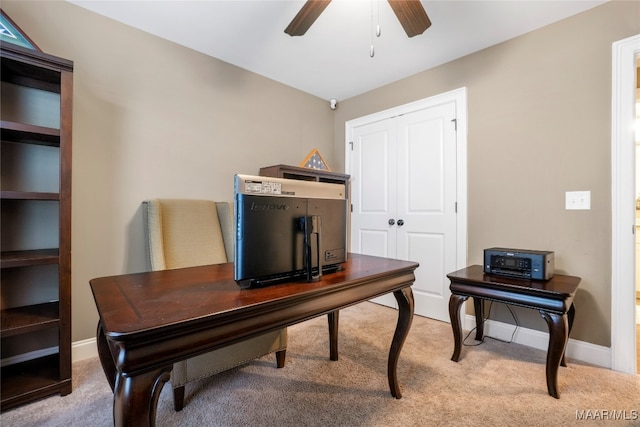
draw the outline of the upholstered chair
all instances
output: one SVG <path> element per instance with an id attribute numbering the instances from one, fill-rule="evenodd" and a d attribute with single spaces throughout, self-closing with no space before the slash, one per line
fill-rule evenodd
<path id="1" fill-rule="evenodd" d="M 232 209 L 230 203 L 187 199 L 156 199 L 143 202 L 143 210 L 148 258 L 152 270 L 161 270 L 229 262 L 233 261 L 234 246 L 233 220 Z M 185 383 L 213 375 L 240 365 L 275 351 L 277 367 L 284 367 L 287 341 L 287 329 L 280 330 L 268 333 L 174 364 L 170 380 L 172 384 L 175 410 L 179 411 L 184 407 Z"/>

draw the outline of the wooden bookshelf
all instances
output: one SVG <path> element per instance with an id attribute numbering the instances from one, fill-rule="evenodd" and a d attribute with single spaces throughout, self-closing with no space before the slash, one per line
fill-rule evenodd
<path id="1" fill-rule="evenodd" d="M 0 47 L 2 94 L 0 130 L 3 165 L 11 166 L 2 168 L 0 196 L 2 229 L 0 260 L 3 299 L 0 314 L 0 333 L 3 366 L 1 371 L 0 410 L 4 410 L 53 394 L 65 395 L 71 392 L 71 155 L 73 65 L 71 61 L 3 42 Z"/>

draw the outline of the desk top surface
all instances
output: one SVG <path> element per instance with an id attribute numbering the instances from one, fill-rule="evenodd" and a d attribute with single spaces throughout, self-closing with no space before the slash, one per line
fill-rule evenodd
<path id="1" fill-rule="evenodd" d="M 455 282 L 468 284 L 483 288 L 490 288 L 504 290 L 516 293 L 523 293 L 532 294 L 554 298 L 565 298 L 574 296 L 577 289 L 581 281 L 579 277 L 563 275 L 556 275 L 548 280 L 535 280 L 512 278 L 504 276 L 485 274 L 482 265 L 473 265 L 451 273 L 446 276 L 452 281 L 452 286 L 455 286 Z"/>
<path id="2" fill-rule="evenodd" d="M 219 319 L 222 323 L 230 316 L 239 312 L 256 313 L 278 305 L 284 308 L 297 302 L 349 288 L 360 287 L 374 281 L 413 273 L 419 264 L 412 262 L 354 254 L 349 254 L 340 271 L 322 276 L 322 280 L 316 282 L 294 281 L 261 288 L 243 289 L 233 280 L 233 263 L 103 277 L 91 280 L 90 284 L 102 323 L 106 334 L 115 337 L 186 322 L 195 322 L 206 317 L 207 323 Z"/>

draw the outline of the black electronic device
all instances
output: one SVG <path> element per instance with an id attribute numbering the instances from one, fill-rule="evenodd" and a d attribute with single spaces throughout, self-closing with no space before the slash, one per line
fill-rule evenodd
<path id="1" fill-rule="evenodd" d="M 263 286 L 294 279 L 318 280 L 323 273 L 337 270 L 347 257 L 347 204 L 344 185 L 278 178 L 244 175 L 236 175 L 234 188 L 235 210 L 235 241 L 234 278 L 243 288 Z"/>
<path id="2" fill-rule="evenodd" d="M 550 251 L 528 250 L 493 247 L 495 248 L 484 249 L 484 273 L 527 279 L 542 280 L 547 280 L 552 278 L 554 274 L 554 252 Z"/>

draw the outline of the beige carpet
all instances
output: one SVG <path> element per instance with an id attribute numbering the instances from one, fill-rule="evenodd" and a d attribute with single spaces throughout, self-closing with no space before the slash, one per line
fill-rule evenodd
<path id="1" fill-rule="evenodd" d="M 476 347 L 464 347 L 461 362 L 450 362 L 453 345 L 450 325 L 416 316 L 400 358 L 398 374 L 403 392 L 403 399 L 392 399 L 387 386 L 386 365 L 388 349 L 398 314 L 393 310 L 370 303 L 364 303 L 342 311 L 340 319 L 340 361 L 328 361 L 328 341 L 326 316 L 290 328 L 286 368 L 275 369 L 275 356 L 266 357 L 238 369 L 187 386 L 185 409 L 177 414 L 173 409 L 169 384 L 163 389 L 158 407 L 157 426 L 545 426 L 640 426 L 640 376 L 622 374 L 570 360 L 568 368 L 561 368 L 559 376 L 560 400 L 547 395 L 545 379 L 545 352 L 518 345 L 490 340 Z M 108 426 L 112 424 L 112 396 L 97 359 L 91 359 L 73 364 L 73 393 L 64 397 L 55 396 L 3 413 L 0 418 L 1 426 Z"/>

